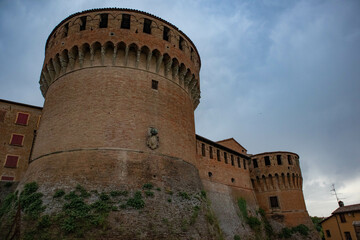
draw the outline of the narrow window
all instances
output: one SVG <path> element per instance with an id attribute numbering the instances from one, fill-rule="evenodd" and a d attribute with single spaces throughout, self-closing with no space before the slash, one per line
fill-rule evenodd
<path id="1" fill-rule="evenodd" d="M 269 156 L 265 156 L 264 158 L 266 167 L 267 166 L 270 166 L 271 165 Z"/>
<path id="2" fill-rule="evenodd" d="M 209 150 L 210 159 L 213 159 L 213 149 L 210 145 Z"/>
<path id="3" fill-rule="evenodd" d="M 152 89 L 158 90 L 158 81 L 154 80 L 152 80 Z"/>
<path id="4" fill-rule="evenodd" d="M 281 155 L 277 155 L 277 163 L 278 165 L 282 165 L 282 162 Z"/>
<path id="5" fill-rule="evenodd" d="M 85 16 L 81 17 L 80 16 L 81 23 L 80 27 L 80 31 L 82 31 L 86 29 L 86 23 L 87 17 Z"/>
<path id="6" fill-rule="evenodd" d="M 29 115 L 30 114 L 18 112 L 17 115 L 15 123 L 21 125 L 28 125 Z"/>
<path id="7" fill-rule="evenodd" d="M 2 176 L 1 179 L 1 181 L 14 181 L 14 177 L 12 176 Z"/>
<path id="8" fill-rule="evenodd" d="M 126 29 L 130 29 L 130 17 L 132 17 L 128 14 L 123 14 L 122 17 L 121 24 L 121 28 Z"/>
<path id="9" fill-rule="evenodd" d="M 326 235 L 327 237 L 331 237 L 331 235 L 330 230 L 326 230 Z"/>
<path id="10" fill-rule="evenodd" d="M 288 155 L 288 164 L 291 165 L 293 164 L 292 161 L 291 155 Z"/>
<path id="11" fill-rule="evenodd" d="M 217 149 L 217 160 L 220 161 L 221 161 L 220 154 L 220 150 Z"/>
<path id="12" fill-rule="evenodd" d="M 64 26 L 64 37 L 67 37 L 68 36 L 69 24 L 70 23 L 66 23 Z"/>
<path id="13" fill-rule="evenodd" d="M 241 168 L 241 161 L 240 157 L 237 157 L 237 162 L 238 168 Z"/>
<path id="14" fill-rule="evenodd" d="M 151 25 L 152 21 L 148 19 L 145 18 L 144 20 L 143 31 L 144 33 L 151 34 Z"/>
<path id="15" fill-rule="evenodd" d="M 179 42 L 179 49 L 182 50 L 183 50 L 183 46 L 184 40 L 180 35 Z"/>
<path id="16" fill-rule="evenodd" d="M 245 170 L 246 168 L 246 161 L 247 160 L 243 159 L 243 164 Z"/>
<path id="17" fill-rule="evenodd" d="M 232 154 L 231 157 L 231 165 L 234 166 L 234 158 Z"/>
<path id="18" fill-rule="evenodd" d="M 22 135 L 16 134 L 12 134 L 10 142 L 10 145 L 21 146 L 23 145 L 24 136 Z"/>
<path id="19" fill-rule="evenodd" d="M 279 205 L 277 196 L 273 196 L 271 197 L 270 198 L 270 204 L 271 208 L 279 208 Z"/>
<path id="20" fill-rule="evenodd" d="M 193 60 L 193 48 L 191 46 L 191 50 L 190 59 Z"/>
<path id="21" fill-rule="evenodd" d="M 169 41 L 169 35 L 170 29 L 168 27 L 164 26 L 163 35 L 163 40 Z"/>
<path id="22" fill-rule="evenodd" d="M 345 239 L 348 240 L 352 240 L 352 238 L 350 232 L 344 232 L 345 236 Z"/>
<path id="23" fill-rule="evenodd" d="M 100 14 L 100 19 L 99 28 L 107 28 L 108 24 L 108 14 Z"/>
<path id="24" fill-rule="evenodd" d="M 202 143 L 201 147 L 202 149 L 202 156 L 205 156 L 205 144 Z"/>
<path id="25" fill-rule="evenodd" d="M 233 178 L 231 178 L 231 182 L 234 183 L 235 181 L 235 179 Z"/>
<path id="26" fill-rule="evenodd" d="M 8 156 L 7 154 L 5 163 L 4 167 L 11 168 L 16 168 L 18 163 L 19 156 L 9 155 Z"/>
<path id="27" fill-rule="evenodd" d="M 227 165 L 228 163 L 227 154 L 228 153 L 224 152 L 224 160 Z"/>
<path id="28" fill-rule="evenodd" d="M 346 221 L 345 215 L 344 214 L 340 214 L 340 219 L 342 223 L 345 223 Z"/>
<path id="29" fill-rule="evenodd" d="M 212 177 L 212 172 L 208 172 L 208 176 L 211 177 Z"/>
<path id="30" fill-rule="evenodd" d="M 258 168 L 258 166 L 257 159 L 253 159 L 253 164 L 254 168 Z"/>

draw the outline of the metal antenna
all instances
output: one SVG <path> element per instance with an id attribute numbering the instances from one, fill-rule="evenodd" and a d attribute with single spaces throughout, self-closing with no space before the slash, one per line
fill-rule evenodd
<path id="1" fill-rule="evenodd" d="M 337 195 L 335 188 L 335 184 L 332 184 L 332 189 L 329 191 L 334 192 L 333 195 L 335 195 L 338 203 L 340 200 Z"/>

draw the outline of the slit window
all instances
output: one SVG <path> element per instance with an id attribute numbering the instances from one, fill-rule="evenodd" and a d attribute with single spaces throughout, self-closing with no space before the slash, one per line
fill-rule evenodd
<path id="1" fill-rule="evenodd" d="M 6 158 L 4 167 L 11 168 L 16 168 L 18 163 L 19 156 L 9 155 L 7 155 Z"/>
<path id="2" fill-rule="evenodd" d="M 231 157 L 231 165 L 234 166 L 234 158 L 232 154 Z"/>
<path id="3" fill-rule="evenodd" d="M 143 31 L 144 33 L 151 34 L 151 25 L 152 21 L 148 19 L 145 18 L 144 20 Z"/>
<path id="4" fill-rule="evenodd" d="M 69 24 L 70 23 L 66 23 L 64 26 L 64 37 L 67 37 L 68 36 Z"/>
<path id="5" fill-rule="evenodd" d="M 179 49 L 182 50 L 183 50 L 184 39 L 180 36 L 179 41 Z"/>
<path id="6" fill-rule="evenodd" d="M 282 162 L 281 155 L 277 155 L 277 163 L 278 165 L 282 165 Z"/>
<path id="7" fill-rule="evenodd" d="M 202 150 L 202 156 L 205 156 L 205 145 L 203 142 L 201 146 Z"/>
<path id="8" fill-rule="evenodd" d="M 28 125 L 29 115 L 30 114 L 18 112 L 17 115 L 15 123 L 21 125 Z"/>
<path id="9" fill-rule="evenodd" d="M 264 158 L 265 162 L 265 166 L 270 166 L 271 165 L 269 156 L 265 156 Z"/>
<path id="10" fill-rule="evenodd" d="M 158 90 L 158 81 L 154 80 L 152 80 L 152 89 Z"/>
<path id="11" fill-rule="evenodd" d="M 12 134 L 10 142 L 10 145 L 21 146 L 23 145 L 24 136 L 19 134 Z"/>
<path id="12" fill-rule="evenodd" d="M 331 235 L 330 230 L 326 230 L 326 235 L 327 237 L 331 237 Z"/>
<path id="13" fill-rule="evenodd" d="M 1 179 L 1 181 L 14 181 L 14 177 L 12 176 L 2 176 Z"/>
<path id="14" fill-rule="evenodd" d="M 213 149 L 210 145 L 209 150 L 210 159 L 213 159 Z"/>
<path id="15" fill-rule="evenodd" d="M 213 173 L 212 175 L 212 172 L 208 172 L 208 176 L 211 177 L 212 177 Z"/>
<path id="16" fill-rule="evenodd" d="M 130 29 L 130 22 L 131 16 L 128 14 L 123 14 L 122 17 L 121 24 L 121 28 L 124 29 Z"/>
<path id="17" fill-rule="evenodd" d="M 227 154 L 228 153 L 224 152 L 224 160 L 227 165 L 228 163 Z"/>
<path id="18" fill-rule="evenodd" d="M 100 14 L 100 19 L 99 28 L 107 28 L 108 24 L 108 14 Z"/>
<path id="19" fill-rule="evenodd" d="M 293 164 L 292 160 L 291 155 L 288 155 L 288 164 L 291 165 Z"/>
<path id="20" fill-rule="evenodd" d="M 258 168 L 258 166 L 257 159 L 253 159 L 253 166 L 254 168 Z M 245 166 L 244 167 L 245 169 Z"/>
<path id="21" fill-rule="evenodd" d="M 270 199 L 270 204 L 271 208 L 279 208 L 279 205 L 277 196 L 271 196 Z"/>
<path id="22" fill-rule="evenodd" d="M 235 179 L 233 178 L 231 178 L 231 182 L 234 183 L 235 181 Z"/>
<path id="23" fill-rule="evenodd" d="M 243 159 L 243 164 L 245 170 L 246 168 L 246 161 L 247 160 Z"/>
<path id="24" fill-rule="evenodd" d="M 348 240 L 352 240 L 352 238 L 350 232 L 344 232 L 345 236 L 345 239 Z"/>
<path id="25" fill-rule="evenodd" d="M 170 29 L 168 27 L 164 26 L 163 35 L 163 40 L 169 41 L 169 35 Z"/>
<path id="26" fill-rule="evenodd" d="M 217 160 L 220 161 L 221 161 L 220 152 L 221 151 L 217 149 Z"/>
<path id="27" fill-rule="evenodd" d="M 240 157 L 237 157 L 237 162 L 238 168 L 241 168 L 241 161 Z"/>
<path id="28" fill-rule="evenodd" d="M 87 17 L 85 16 L 81 17 L 80 16 L 81 23 L 80 27 L 80 31 L 82 31 L 86 29 L 86 23 Z"/>

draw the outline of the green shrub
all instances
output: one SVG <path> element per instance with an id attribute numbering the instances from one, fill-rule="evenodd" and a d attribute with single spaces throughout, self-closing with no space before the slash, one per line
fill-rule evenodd
<path id="1" fill-rule="evenodd" d="M 304 236 L 308 236 L 309 232 L 309 228 L 305 225 L 303 224 L 301 224 L 297 226 L 292 228 L 291 231 L 293 232 L 297 232 Z"/>
<path id="2" fill-rule="evenodd" d="M 170 198 L 166 200 L 170 203 L 172 202 L 172 199 L 171 200 Z"/>
<path id="3" fill-rule="evenodd" d="M 234 240 L 241 240 L 240 236 L 238 235 L 234 235 Z"/>
<path id="4" fill-rule="evenodd" d="M 128 198 L 127 205 L 136 209 L 139 209 L 144 208 L 145 204 L 143 200 L 142 201 L 142 196 L 140 191 L 136 191 L 138 192 L 135 192 L 134 197 L 129 199 Z"/>
<path id="5" fill-rule="evenodd" d="M 157 191 L 161 191 L 161 188 L 157 187 L 156 189 Z"/>
<path id="6" fill-rule="evenodd" d="M 147 190 L 149 191 L 146 191 L 144 192 L 147 197 L 154 197 L 154 192 Z"/>
<path id="7" fill-rule="evenodd" d="M 242 215 L 246 221 L 247 217 L 248 219 L 247 207 L 246 200 L 243 198 L 239 198 L 238 201 L 238 206 Z"/>
<path id="8" fill-rule="evenodd" d="M 151 183 L 146 183 L 143 185 L 143 189 L 151 190 L 153 188 L 153 184 Z"/>
<path id="9" fill-rule="evenodd" d="M 4 186 L 4 187 L 8 188 L 12 186 L 13 184 L 13 182 L 6 182 Z"/>
<path id="10" fill-rule="evenodd" d="M 190 200 L 190 196 L 185 192 L 179 192 L 179 196 L 183 199 Z"/>
<path id="11" fill-rule="evenodd" d="M 86 189 L 80 185 L 78 184 L 76 187 L 76 191 L 80 192 L 80 196 L 84 198 L 90 197 L 91 195 L 92 194 L 88 193 Z"/>
<path id="12" fill-rule="evenodd" d="M 42 201 L 41 199 L 43 195 L 44 194 L 36 192 L 38 189 L 38 185 L 36 182 L 32 182 L 25 185 L 23 190 L 20 195 L 20 203 L 21 207 L 28 216 L 34 219 L 38 218 L 41 212 L 45 210 L 45 206 L 42 206 Z"/>
<path id="13" fill-rule="evenodd" d="M 127 196 L 128 195 L 128 191 L 111 191 L 110 194 L 112 197 L 123 196 Z"/>
<path id="14" fill-rule="evenodd" d="M 202 190 L 201 193 L 201 197 L 205 199 L 207 198 L 207 194 L 206 191 Z"/>
<path id="15" fill-rule="evenodd" d="M 43 215 L 38 223 L 37 227 L 38 229 L 42 229 L 50 227 L 51 223 L 50 216 L 48 215 L 44 215 L 44 217 Z"/>
<path id="16" fill-rule="evenodd" d="M 105 193 L 101 193 L 100 195 L 100 199 L 103 201 L 108 201 L 110 199 L 109 195 Z"/>
<path id="17" fill-rule="evenodd" d="M 261 223 L 259 219 L 255 217 L 251 216 L 247 218 L 247 224 L 249 225 L 251 229 L 255 229 L 261 225 Z"/>
<path id="18" fill-rule="evenodd" d="M 198 206 L 196 206 L 192 209 L 194 210 L 190 220 L 190 225 L 196 224 L 195 223 L 197 218 L 200 210 L 200 207 Z"/>
<path id="19" fill-rule="evenodd" d="M 1 205 L 0 210 L 0 218 L 5 214 L 9 212 L 12 210 L 14 202 L 16 201 L 17 197 L 14 193 L 11 193 L 7 195 Z"/>
<path id="20" fill-rule="evenodd" d="M 54 198 L 59 198 L 63 196 L 64 194 L 65 196 L 65 191 L 62 189 L 58 189 L 55 193 L 53 197 Z"/>
<path id="21" fill-rule="evenodd" d="M 261 216 L 261 217 L 265 218 L 266 215 L 265 210 L 264 211 L 261 207 L 260 209 L 259 207 L 258 212 Z"/>
<path id="22" fill-rule="evenodd" d="M 283 228 L 280 234 L 279 235 L 280 238 L 290 238 L 292 234 L 291 230 L 288 228 Z"/>

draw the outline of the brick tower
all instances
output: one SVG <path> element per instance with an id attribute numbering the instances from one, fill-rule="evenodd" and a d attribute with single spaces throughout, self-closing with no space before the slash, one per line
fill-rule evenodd
<path id="1" fill-rule="evenodd" d="M 251 156 L 252 160 L 252 164 L 250 166 L 250 175 L 252 184 L 255 191 L 259 206 L 267 213 L 268 217 L 283 223 L 287 226 L 295 226 L 301 224 L 312 226 L 312 224 L 307 211 L 302 190 L 302 178 L 298 155 L 291 152 L 267 152 L 254 155 Z"/>
<path id="2" fill-rule="evenodd" d="M 135 10 L 110 8 L 84 11 L 70 16 L 57 25 L 48 38 L 45 50 L 45 58 L 40 79 L 40 88 L 45 99 L 42 117 L 34 147 L 31 162 L 21 185 L 28 182 L 35 181 L 39 184 L 41 192 L 50 199 L 54 193 L 54 189 L 61 188 L 68 192 L 79 184 L 89 190 L 106 191 L 125 188 L 128 192 L 139 190 L 144 184 L 150 182 L 161 190 L 149 204 L 147 216 L 140 216 L 142 220 L 139 224 L 139 217 L 131 217 L 131 212 L 116 214 L 127 216 L 122 225 L 129 228 L 127 237 L 134 239 L 129 232 L 141 229 L 146 234 L 148 224 L 156 224 L 163 219 L 174 219 L 176 225 L 181 223 L 181 218 L 187 215 L 191 216 L 192 208 L 185 207 L 184 202 L 168 199 L 166 193 L 185 193 L 193 196 L 201 191 L 202 187 L 198 172 L 194 165 L 196 154 L 196 143 L 194 121 L 194 110 L 199 103 L 200 94 L 199 83 L 200 58 L 195 46 L 189 38 L 173 25 L 153 15 Z M 196 231 L 206 238 L 209 232 L 204 223 Z M 159 235 L 154 239 L 161 239 L 165 235 Z M 166 234 L 172 235 L 164 227 Z M 133 223 L 138 227 L 132 230 Z M 153 229 L 148 234 L 155 234 Z"/>

